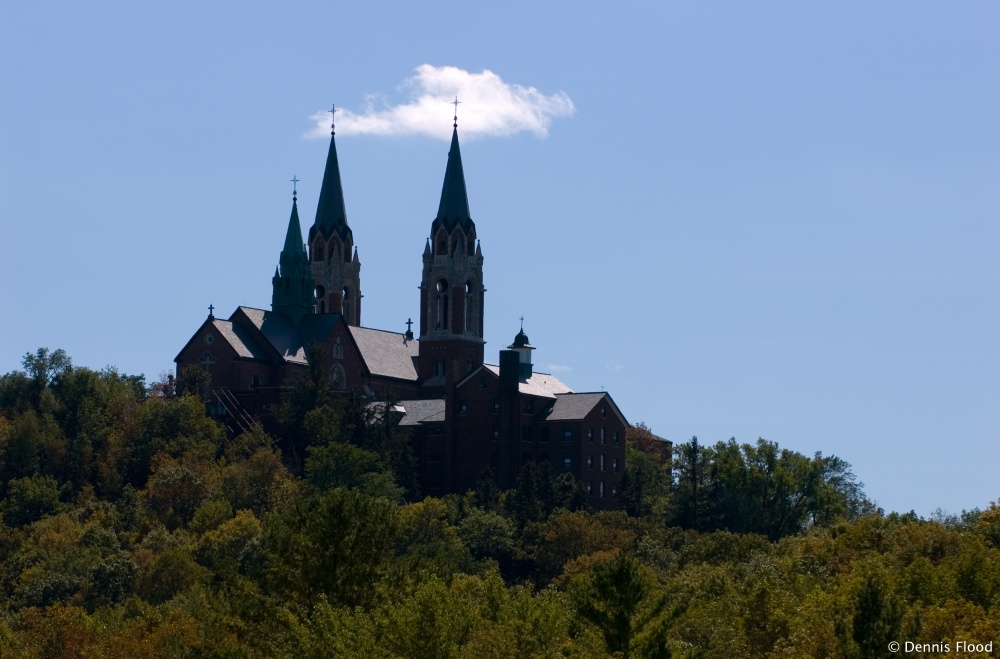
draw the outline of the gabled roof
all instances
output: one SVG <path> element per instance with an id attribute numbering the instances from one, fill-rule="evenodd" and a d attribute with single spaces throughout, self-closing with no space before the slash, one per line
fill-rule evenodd
<path id="1" fill-rule="evenodd" d="M 350 326 L 349 330 L 367 368 L 372 375 L 416 382 L 418 378 L 415 360 L 419 353 L 419 342 L 414 339 L 407 340 L 405 334 L 360 327 Z"/>
<path id="2" fill-rule="evenodd" d="M 398 424 L 401 426 L 415 426 L 424 423 L 444 422 L 446 401 L 442 399 L 418 399 L 416 400 L 403 400 L 397 402 L 397 409 L 402 409 L 404 415 Z"/>
<path id="3" fill-rule="evenodd" d="M 267 353 L 257 344 L 249 333 L 244 327 L 227 320 L 215 319 L 212 324 L 222 338 L 227 341 L 241 358 L 263 360 L 268 360 Z"/>
<path id="4" fill-rule="evenodd" d="M 206 326 L 210 326 L 221 339 L 231 346 L 239 358 L 245 359 L 268 360 L 269 358 L 265 350 L 258 344 L 247 330 L 240 325 L 227 320 L 218 319 L 213 316 L 208 318 L 179 352 L 174 361 L 177 361 Z"/>
<path id="5" fill-rule="evenodd" d="M 308 364 L 304 345 L 298 331 L 288 318 L 282 314 L 259 309 L 240 306 L 236 313 L 242 312 L 253 324 L 273 348 L 286 362 L 304 365 Z"/>
<path id="6" fill-rule="evenodd" d="M 528 379 L 519 382 L 519 393 L 529 395 L 548 398 L 552 398 L 560 394 L 572 393 L 571 389 L 559 380 L 550 374 L 534 372 Z M 459 382 L 459 386 L 479 372 L 486 371 L 499 378 L 499 366 L 488 364 L 484 364 L 473 371 Z"/>
<path id="7" fill-rule="evenodd" d="M 556 395 L 555 400 L 552 405 L 537 415 L 536 421 L 562 421 L 581 420 L 593 411 L 595 407 L 602 403 L 608 406 L 613 414 L 617 416 L 625 426 L 629 426 L 627 421 L 607 392 L 588 392 L 586 393 L 569 393 Z"/>

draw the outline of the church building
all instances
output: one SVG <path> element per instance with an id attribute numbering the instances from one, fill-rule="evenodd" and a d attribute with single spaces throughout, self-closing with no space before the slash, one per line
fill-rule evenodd
<path id="1" fill-rule="evenodd" d="M 294 193 L 285 239 L 272 280 L 271 310 L 240 306 L 225 321 L 211 313 L 175 358 L 177 372 L 196 364 L 211 374 L 212 413 L 236 433 L 256 420 L 273 426 L 273 411 L 290 382 L 304 374 L 313 343 L 321 346 L 336 390 L 359 392 L 373 401 L 395 399 L 400 426 L 409 429 L 423 495 L 437 495 L 470 490 L 488 468 L 502 490 L 516 486 L 519 470 L 528 460 L 548 464 L 552 474 L 570 473 L 584 485 L 592 509 L 618 508 L 618 489 L 624 467 L 626 419 L 607 392 L 577 393 L 551 375 L 534 371 L 531 344 L 522 327 L 495 364 L 485 362 L 483 254 L 469 208 L 456 119 L 438 208 L 423 249 L 418 338 L 412 331 L 398 332 L 362 327 L 361 262 L 347 218 L 333 129 L 315 219 L 304 241 Z"/>

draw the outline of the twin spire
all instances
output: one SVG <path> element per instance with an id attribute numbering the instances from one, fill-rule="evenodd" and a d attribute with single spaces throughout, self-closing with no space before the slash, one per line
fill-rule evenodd
<path id="1" fill-rule="evenodd" d="M 298 317 L 309 308 L 314 308 L 320 298 L 313 295 L 313 288 L 320 295 L 317 285 L 323 283 L 313 279 L 308 252 L 305 247 L 297 206 L 297 188 L 293 188 L 293 203 L 283 248 L 273 282 L 275 287 L 272 305 L 275 311 L 284 311 Z M 353 243 L 352 230 L 348 224 L 332 118 L 337 109 L 331 108 L 331 139 L 314 222 L 308 233 L 309 244 L 313 245 L 318 232 L 328 241 L 335 233 L 344 245 Z M 463 168 L 457 132 L 457 106 L 459 102 L 456 97 L 453 131 L 444 181 L 437 215 L 432 224 L 431 235 L 435 235 L 442 224 L 449 233 L 458 225 L 465 231 L 474 226 L 470 214 Z M 293 177 L 293 183 L 297 184 L 298 179 Z"/>
<path id="2" fill-rule="evenodd" d="M 467 229 L 472 222 L 469 207 L 465 180 L 456 126 L 453 130 L 446 171 L 437 215 L 432 225 L 431 234 L 435 235 L 439 225 L 443 224 L 449 233 L 456 225 L 461 225 L 463 229 Z"/>
<path id="3" fill-rule="evenodd" d="M 336 147 L 332 119 L 331 122 L 331 137 L 325 170 L 317 207 L 315 222 L 309 233 L 310 244 L 317 230 L 327 239 L 336 231 L 343 242 L 352 234 L 346 218 L 346 210 Z M 335 108 L 330 111 L 332 116 L 336 112 Z"/>

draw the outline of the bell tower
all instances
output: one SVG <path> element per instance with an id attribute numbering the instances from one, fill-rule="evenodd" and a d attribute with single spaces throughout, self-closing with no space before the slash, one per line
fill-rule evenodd
<path id="1" fill-rule="evenodd" d="M 360 264 L 351 229 L 348 224 L 335 141 L 335 126 L 331 119 L 331 137 L 327 160 L 314 223 L 309 232 L 309 245 L 311 269 L 315 282 L 315 299 L 316 313 L 342 313 L 347 323 L 353 326 L 360 326 L 361 313 Z M 335 107 L 330 110 L 332 118 L 336 111 Z"/>
<path id="2" fill-rule="evenodd" d="M 483 362 L 484 347 L 483 334 L 484 309 L 483 256 L 477 240 L 475 225 L 470 215 L 458 137 L 456 116 L 439 208 L 423 252 L 423 270 L 420 292 L 419 376 L 425 382 L 443 383 L 449 380 L 454 381 Z"/>

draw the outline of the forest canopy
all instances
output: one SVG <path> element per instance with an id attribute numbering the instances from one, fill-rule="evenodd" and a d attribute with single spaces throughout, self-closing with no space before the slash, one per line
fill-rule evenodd
<path id="1" fill-rule="evenodd" d="M 796 453 L 766 440 L 677 443 L 669 461 L 650 447 L 651 430 L 640 423 L 630 429 L 619 512 L 588 511 L 577 482 L 530 462 L 524 466 L 515 489 L 501 492 L 487 471 L 474 490 L 441 498 L 421 498 L 406 433 L 361 397 L 337 395 L 320 372 L 290 384 L 274 435 L 256 425 L 234 437 L 206 414 L 207 379 L 195 370 L 148 384 L 145 377 L 75 366 L 67 353 L 42 349 L 24 356 L 23 369 L 0 375 L 0 656 L 49 657 L 358 657 L 885 657 L 889 641 L 919 643 L 1000 642 L 1000 506 L 932 519 L 885 513 L 869 500 L 847 462 L 832 455 Z M 947 656 L 931 649 L 908 656 Z"/>

